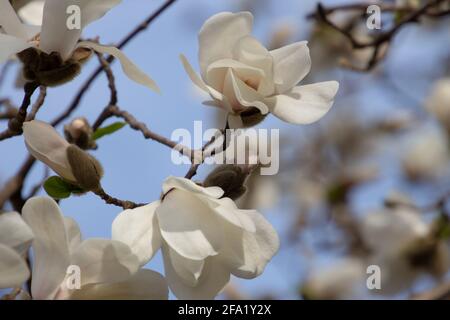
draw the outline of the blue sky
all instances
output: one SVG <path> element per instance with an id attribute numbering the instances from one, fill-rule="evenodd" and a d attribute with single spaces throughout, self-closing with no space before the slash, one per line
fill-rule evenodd
<path id="1" fill-rule="evenodd" d="M 124 50 L 129 57 L 155 80 L 161 88 L 162 94 L 158 95 L 144 87 L 135 84 L 125 77 L 116 63 L 113 68 L 116 77 L 119 94 L 119 106 L 147 124 L 150 129 L 169 137 L 174 129 L 184 128 L 192 132 L 194 121 L 202 119 L 204 128 L 215 127 L 217 118 L 215 109 L 202 106 L 202 98 L 197 95 L 178 58 L 180 53 L 184 53 L 197 69 L 197 33 L 204 20 L 219 11 L 235 11 L 239 9 L 238 1 L 214 0 L 179 0 L 144 32 L 129 44 Z M 189 166 L 174 166 L 170 160 L 171 149 L 143 138 L 140 133 L 126 127 L 113 136 L 103 138 L 99 142 L 99 150 L 92 152 L 102 163 L 106 174 L 101 184 L 108 193 L 117 197 L 138 202 L 150 202 L 159 198 L 161 184 L 169 175 L 184 176 Z M 163 2 L 152 0 L 124 0 L 122 4 L 85 30 L 84 37 L 100 36 L 100 42 L 104 44 L 114 43 L 119 40 Z M 86 195 L 62 201 L 61 206 L 64 213 L 75 218 L 81 227 L 84 237 L 110 237 L 111 222 L 121 209 L 104 204 L 97 196 Z M 314 8 L 315 1 L 300 1 L 290 0 L 276 1 L 264 0 L 268 5 L 262 10 L 255 10 L 255 35 L 266 43 L 274 22 L 289 21 L 298 27 L 297 39 L 305 39 L 310 27 L 303 16 Z M 250 292 L 262 292 L 269 288 L 288 298 L 294 298 L 296 288 L 292 279 L 298 279 L 306 267 L 290 256 L 292 252 L 288 249 L 274 258 L 262 276 L 252 281 L 239 281 L 239 286 Z M 419 67 L 425 75 L 432 67 L 433 53 L 444 45 L 435 39 L 448 35 L 421 34 L 412 28 L 402 36 L 409 42 L 420 38 L 425 45 L 412 51 L 410 44 L 402 45 L 389 61 L 392 70 L 405 67 L 405 58 L 421 62 Z M 65 109 L 70 102 L 75 92 L 99 62 L 92 58 L 76 80 L 64 86 L 49 89 L 46 101 L 37 118 L 41 120 L 50 120 Z M 381 110 L 387 105 L 404 104 L 404 97 L 399 98 L 398 90 L 391 91 L 381 88 L 375 76 L 362 76 L 363 81 L 359 92 L 353 94 L 366 104 L 364 110 Z M 91 88 L 72 117 L 82 115 L 93 121 L 108 102 L 109 92 L 103 74 Z M 27 153 L 21 136 L 2 142 L 0 149 L 0 182 L 5 181 L 25 158 Z M 421 83 L 421 77 L 398 78 L 400 85 L 417 95 L 416 99 L 421 100 L 429 84 Z M 358 203 L 362 206 L 375 206 L 381 197 L 386 185 L 369 187 L 370 197 L 363 192 Z M 288 204 L 282 201 L 275 212 L 268 212 L 268 217 L 280 231 L 290 222 L 276 217 L 276 213 L 288 211 Z M 11 88 L 15 72 L 10 72 L 8 80 L 1 90 L 1 95 L 11 95 L 16 103 L 21 100 L 21 92 Z M 280 128 L 282 133 L 298 133 L 300 129 L 283 123 L 271 117 L 262 126 Z M 44 168 L 39 163 L 33 169 L 28 188 L 41 179 Z M 163 271 L 159 254 L 148 266 L 153 269 Z M 354 77 L 346 72 L 334 72 L 333 81 Z M 207 166 L 200 169 L 200 178 L 208 171 Z M 338 98 L 337 105 L 346 104 Z M 338 1 L 322 1 L 328 4 Z M 421 88 L 422 93 L 413 88 Z"/>

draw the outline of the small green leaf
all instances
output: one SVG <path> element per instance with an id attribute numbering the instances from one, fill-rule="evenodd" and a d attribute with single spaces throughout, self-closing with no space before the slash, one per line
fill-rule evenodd
<path id="1" fill-rule="evenodd" d="M 109 135 L 119 130 L 125 126 L 127 124 L 124 122 L 116 122 L 112 124 L 98 129 L 94 132 L 92 138 L 95 140 L 97 140 L 101 138 L 106 135 Z"/>
<path id="2" fill-rule="evenodd" d="M 72 192 L 72 188 L 73 186 L 65 181 L 61 178 L 57 176 L 52 176 L 46 180 L 44 184 L 44 188 L 48 195 L 55 199 L 64 199 L 70 197 L 70 196 Z"/>

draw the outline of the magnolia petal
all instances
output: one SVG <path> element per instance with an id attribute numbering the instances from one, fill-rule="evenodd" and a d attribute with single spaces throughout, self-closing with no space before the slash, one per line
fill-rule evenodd
<path id="1" fill-rule="evenodd" d="M 106 46 L 100 45 L 96 43 L 87 41 L 84 41 L 79 43 L 77 47 L 86 47 L 91 48 L 96 51 L 101 53 L 105 53 L 113 56 L 118 59 L 125 74 L 130 79 L 135 82 L 147 87 L 153 90 L 158 93 L 160 93 L 160 90 L 155 81 L 153 80 L 136 66 L 124 53 L 117 48 L 112 46 Z"/>
<path id="2" fill-rule="evenodd" d="M 214 62 L 208 66 L 206 75 L 208 84 L 217 90 L 222 91 L 224 87 L 226 74 L 230 68 L 233 69 L 234 73 L 241 79 L 250 83 L 257 87 L 264 78 L 265 74 L 264 70 L 256 67 L 251 66 L 233 59 L 222 59 Z"/>
<path id="3" fill-rule="evenodd" d="M 156 210 L 157 215 L 162 237 L 170 247 L 183 257 L 194 260 L 202 260 L 209 256 L 217 255 L 223 240 L 223 236 L 216 217 L 208 206 L 196 197 L 195 193 L 191 193 L 183 190 L 175 189 L 166 194 L 166 195 L 160 206 Z"/>
<path id="4" fill-rule="evenodd" d="M 69 6 L 73 4 L 73 1 L 67 0 L 45 0 L 42 23 L 42 29 L 40 39 L 39 48 L 43 51 L 49 54 L 53 52 L 58 52 L 63 60 L 67 60 L 71 55 L 82 33 L 82 26 L 79 28 L 74 28 L 70 30 L 67 25 L 69 16 L 66 12 Z"/>
<path id="5" fill-rule="evenodd" d="M 227 122 L 230 129 L 240 129 L 244 127 L 244 124 L 242 118 L 238 115 L 230 113 L 229 113 L 227 117 Z"/>
<path id="6" fill-rule="evenodd" d="M 70 297 L 71 300 L 168 300 L 168 287 L 165 278 L 160 274 L 151 270 L 146 269 L 142 269 L 125 281 L 114 283 L 87 285 L 78 290 L 74 290 Z"/>
<path id="7" fill-rule="evenodd" d="M 74 182 L 76 181 L 66 155 L 67 148 L 70 144 L 63 138 L 62 138 L 52 126 L 44 122 L 36 120 L 24 123 L 23 127 L 25 142 L 28 149 L 32 156 L 46 164 L 59 175 L 67 180 Z"/>
<path id="8" fill-rule="evenodd" d="M 0 243 L 9 247 L 17 251 L 21 255 L 25 254 L 31 244 L 33 238 L 33 234 L 30 228 L 24 221 L 20 215 L 16 212 L 10 212 L 6 213 L 0 213 Z"/>
<path id="9" fill-rule="evenodd" d="M 294 87 L 290 92 L 270 98 L 271 102 L 269 104 L 271 109 L 270 112 L 280 119 L 287 122 L 295 124 L 310 124 L 320 119 L 329 111 L 333 104 L 335 96 L 338 90 L 339 86 L 338 82 L 334 81 L 328 81 L 302 86 Z"/>
<path id="10" fill-rule="evenodd" d="M 207 67 L 213 62 L 221 59 L 232 58 L 233 54 L 232 51 L 237 41 L 241 38 L 250 34 L 252 29 L 253 21 L 253 15 L 249 12 L 241 12 L 237 13 L 223 12 L 213 16 L 206 21 L 199 32 L 199 57 L 201 72 L 203 79 L 206 79 Z"/>
<path id="11" fill-rule="evenodd" d="M 276 89 L 277 93 L 283 93 L 289 90 L 298 84 L 309 72 L 311 68 L 311 60 L 306 40 L 301 42 L 297 42 L 275 50 L 270 51 L 271 54 L 274 60 L 274 79 L 276 84 Z"/>
<path id="12" fill-rule="evenodd" d="M 247 65 L 263 70 L 264 75 L 258 83 L 257 91 L 264 96 L 268 96 L 274 94 L 273 63 L 273 58 L 269 51 L 256 39 L 251 36 L 247 36 L 240 39 L 237 43 L 234 49 L 234 58 L 239 61 Z M 252 79 L 246 79 L 236 72 L 239 78 L 246 83 L 249 82 L 251 83 Z"/>
<path id="13" fill-rule="evenodd" d="M 256 232 L 255 225 L 251 217 L 248 213 L 249 211 L 258 212 L 254 210 L 242 210 L 238 208 L 233 200 L 229 198 L 213 199 L 205 197 L 201 197 L 199 198 L 209 205 L 220 217 L 224 219 L 228 222 L 238 227 L 251 232 Z"/>
<path id="14" fill-rule="evenodd" d="M 48 53 L 55 52 L 59 52 L 64 60 L 68 59 L 75 48 L 80 37 L 84 27 L 105 15 L 108 10 L 120 3 L 120 0 L 79 0 L 75 2 L 72 0 L 46 0 L 44 8 L 40 46 L 40 49 Z M 67 24 L 71 12 L 68 13 L 68 8 L 75 3 L 81 9 L 81 20 L 80 28 L 69 29 Z"/>
<path id="15" fill-rule="evenodd" d="M 8 0 L 0 0 L 0 25 L 6 34 L 19 38 L 23 40 L 28 40 L 26 31 L 22 23 Z"/>
<path id="16" fill-rule="evenodd" d="M 161 246 L 161 236 L 155 211 L 160 204 L 160 201 L 156 201 L 144 206 L 129 210 L 125 210 L 116 217 L 112 225 L 112 239 L 123 242 L 129 246 L 133 252 L 139 259 L 141 265 L 145 265 L 151 259 Z"/>
<path id="17" fill-rule="evenodd" d="M 43 12 L 44 8 L 45 0 L 34 0 L 27 3 L 17 11 L 19 16 L 25 23 L 30 24 L 36 26 L 41 26 L 42 24 Z"/>
<path id="18" fill-rule="evenodd" d="M 196 286 L 194 287 L 187 285 L 182 281 L 174 269 L 168 253 L 167 247 L 163 246 L 162 252 L 163 252 L 165 274 L 169 287 L 173 293 L 178 299 L 189 300 L 214 299 L 223 289 L 230 280 L 230 273 L 221 261 L 216 257 L 209 257 L 205 262 L 201 277 L 199 279 Z"/>
<path id="19" fill-rule="evenodd" d="M 22 211 L 23 218 L 27 222 L 34 234 L 33 247 L 34 253 L 32 287 L 31 290 L 34 299 L 51 299 L 65 277 L 67 268 L 70 262 L 69 255 L 69 248 L 62 214 L 58 206 L 54 200 L 44 197 L 35 197 L 28 200 L 25 204 Z"/>
<path id="20" fill-rule="evenodd" d="M 216 100 L 221 101 L 223 100 L 223 96 L 220 92 L 213 88 L 205 84 L 205 82 L 198 75 L 194 70 L 187 59 L 184 55 L 180 55 L 180 59 L 186 72 L 193 83 L 202 90 L 208 93 Z"/>
<path id="21" fill-rule="evenodd" d="M 242 81 L 239 77 L 236 77 L 234 72 L 232 69 L 228 69 L 225 79 L 224 87 L 223 92 L 224 96 L 226 96 L 234 111 L 237 112 L 243 111 L 249 107 L 256 107 L 262 114 L 266 114 L 270 111 L 267 105 L 266 106 L 265 98 L 261 95 L 255 90 Z"/>
<path id="22" fill-rule="evenodd" d="M 221 252 L 220 258 L 230 266 L 232 274 L 241 278 L 251 279 L 256 277 L 263 273 L 265 267 L 279 249 L 279 239 L 277 233 L 268 221 L 259 213 L 255 211 L 251 211 L 247 213 L 252 219 L 256 227 L 256 232 L 249 232 L 230 225 L 224 225 L 225 231 L 230 240 Z"/>
<path id="23" fill-rule="evenodd" d="M 173 268 L 177 274 L 185 284 L 192 287 L 196 286 L 201 275 L 204 265 L 204 260 L 194 260 L 188 259 L 180 255 L 175 251 L 169 248 L 167 248 L 171 263 Z"/>
<path id="24" fill-rule="evenodd" d="M 89 239 L 82 242 L 74 252 L 71 257 L 71 264 L 79 266 L 81 271 L 81 287 L 88 284 L 105 283 L 112 283 L 124 281 L 136 272 L 140 266 L 138 257 L 134 255 L 130 248 L 122 242 L 113 240 L 103 239 Z"/>
<path id="25" fill-rule="evenodd" d="M 177 189 L 184 190 L 189 192 L 203 194 L 209 197 L 218 198 L 223 197 L 224 191 L 219 187 L 210 187 L 206 188 L 198 185 L 190 179 L 183 178 L 170 176 L 164 182 L 162 187 L 164 195 L 168 192 L 173 189 Z"/>
<path id="26" fill-rule="evenodd" d="M 14 55 L 32 46 L 28 43 L 26 41 L 16 37 L 0 33 L 0 64 L 8 60 L 9 59 Z"/>
<path id="27" fill-rule="evenodd" d="M 30 274 L 26 263 L 24 259 L 14 250 L 3 244 L 0 244 L 0 289 L 10 288 L 17 287 L 21 287 L 24 282 L 28 279 Z"/>
<path id="28" fill-rule="evenodd" d="M 81 243 L 81 238 L 82 240 L 81 232 L 77 223 L 75 220 L 69 217 L 64 217 L 64 220 L 65 228 L 68 240 L 69 247 L 71 254 Z"/>

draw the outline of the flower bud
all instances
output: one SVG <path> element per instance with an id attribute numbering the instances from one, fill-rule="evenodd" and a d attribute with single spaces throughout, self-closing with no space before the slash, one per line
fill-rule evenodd
<path id="1" fill-rule="evenodd" d="M 67 158 L 72 170 L 73 174 L 76 179 L 78 185 L 84 190 L 90 191 L 94 191 L 100 188 L 100 181 L 103 175 L 103 170 L 101 164 L 92 156 L 77 146 L 72 144 L 67 149 Z"/>
<path id="2" fill-rule="evenodd" d="M 263 115 L 257 108 L 249 108 L 249 110 L 247 110 L 241 113 L 240 114 L 241 120 L 242 118 L 243 127 L 246 128 L 252 127 L 257 125 L 263 121 L 266 117 L 268 114 Z"/>
<path id="3" fill-rule="evenodd" d="M 51 87 L 63 84 L 72 80 L 80 73 L 81 69 L 80 61 L 87 58 L 85 56 L 79 61 L 71 58 L 64 62 L 59 53 L 55 52 L 48 54 L 35 48 L 30 48 L 18 53 L 18 57 L 23 64 L 23 76 L 29 81 L 37 82 L 42 85 Z"/>
<path id="4" fill-rule="evenodd" d="M 224 193 L 223 197 L 227 197 L 234 200 L 242 196 L 246 192 L 246 188 L 244 184 L 248 176 L 248 172 L 245 172 L 241 167 L 234 165 L 221 165 L 210 173 L 203 183 L 203 187 L 210 187 L 217 186 L 223 189 Z"/>
<path id="5" fill-rule="evenodd" d="M 96 143 L 92 139 L 93 130 L 86 118 L 80 117 L 75 119 L 69 124 L 64 127 L 64 133 L 66 138 L 69 143 L 75 144 L 79 147 L 84 150 L 91 149 L 96 149 Z"/>

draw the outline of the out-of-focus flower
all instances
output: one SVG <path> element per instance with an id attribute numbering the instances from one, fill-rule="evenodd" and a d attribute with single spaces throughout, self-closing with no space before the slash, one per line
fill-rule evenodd
<path id="1" fill-rule="evenodd" d="M 25 143 L 32 156 L 46 164 L 60 176 L 72 184 L 80 186 L 84 191 L 94 191 L 99 187 L 103 172 L 102 168 L 96 159 L 75 145 L 69 143 L 57 133 L 57 131 L 50 125 L 42 121 L 34 120 L 29 122 L 25 122 L 23 127 Z"/>
<path id="2" fill-rule="evenodd" d="M 211 95 L 214 100 L 205 103 L 222 108 L 229 112 L 229 126 L 234 127 L 245 127 L 245 118 L 260 114 L 262 120 L 269 112 L 284 121 L 297 124 L 308 124 L 316 121 L 326 114 L 331 107 L 339 86 L 336 81 L 332 81 L 300 86 L 296 86 L 310 71 L 311 61 L 306 41 L 295 43 L 269 52 L 258 40 L 251 36 L 253 17 L 251 13 L 247 12 L 234 13 L 224 12 L 215 15 L 206 21 L 199 33 L 199 58 L 201 73 L 201 78 L 197 75 L 185 57 L 181 56 L 183 64 L 193 83 Z"/>
<path id="3" fill-rule="evenodd" d="M 70 124 L 64 126 L 64 133 L 66 138 L 69 143 L 75 144 L 84 150 L 89 149 L 95 149 L 97 146 L 95 142 L 92 138 L 93 130 L 89 123 L 87 119 L 83 117 L 78 117 L 70 122 Z"/>
<path id="4" fill-rule="evenodd" d="M 351 299 L 359 296 L 358 294 L 362 292 L 362 288 L 366 285 L 365 272 L 365 268 L 363 262 L 355 258 L 346 258 L 339 261 L 331 263 L 323 268 L 316 269 L 311 272 L 302 286 L 302 290 L 301 291 L 304 298 L 313 300 L 320 299 L 331 299 L 335 300 L 340 299 Z"/>
<path id="5" fill-rule="evenodd" d="M 23 208 L 23 217 L 34 233 L 33 249 L 34 253 L 31 290 L 33 299 L 167 299 L 168 291 L 164 278 L 159 274 L 150 270 L 140 270 L 141 265 L 139 260 L 127 245 L 119 241 L 106 239 L 90 239 L 82 241 L 79 227 L 73 219 L 63 216 L 56 202 L 49 198 L 37 197 L 27 201 Z M 75 289 L 68 285 L 70 279 L 69 266 L 76 266 L 80 272 L 80 288 Z"/>
<path id="6" fill-rule="evenodd" d="M 21 287 L 24 282 L 29 278 L 29 270 L 24 257 L 33 239 L 33 233 L 17 212 L 10 212 L 6 213 L 0 213 L 0 288 L 6 288 Z"/>
<path id="7" fill-rule="evenodd" d="M 448 269 L 448 259 L 445 244 L 436 239 L 430 224 L 425 223 L 414 209 L 401 206 L 395 208 L 371 213 L 366 216 L 361 223 L 361 233 L 364 242 L 370 251 L 369 264 L 379 265 L 381 272 L 381 293 L 395 293 L 409 286 L 420 272 L 428 272 L 436 275 Z"/>
<path id="8" fill-rule="evenodd" d="M 430 94 L 427 99 L 425 103 L 427 110 L 433 114 L 446 130 L 450 133 L 450 78 L 444 78 L 437 81 L 432 87 Z"/>
<path id="9" fill-rule="evenodd" d="M 449 159 L 448 139 L 443 132 L 437 130 L 425 128 L 424 130 L 419 130 L 409 137 L 410 139 L 406 151 L 402 157 L 402 163 L 403 169 L 407 176 L 412 179 L 420 179 L 438 177 L 448 165 Z"/>
<path id="10" fill-rule="evenodd" d="M 43 85 L 52 86 L 58 85 L 71 80 L 80 72 L 82 62 L 89 58 L 91 49 L 98 52 L 112 55 L 120 61 L 124 73 L 131 79 L 156 91 L 159 90 L 156 84 L 124 55 L 120 50 L 114 47 L 109 47 L 88 41 L 79 42 L 83 28 L 105 15 L 110 9 L 119 4 L 122 0 L 103 0 L 81 1 L 76 2 L 81 11 L 80 25 L 70 29 L 67 24 L 67 8 L 74 4 L 72 0 L 46 0 L 44 5 L 41 32 L 35 28 L 28 28 L 22 23 L 8 0 L 0 0 L 0 24 L 4 33 L 0 33 L 0 64 L 17 53 L 24 66 L 24 76 L 31 81 L 36 81 Z"/>
<path id="11" fill-rule="evenodd" d="M 162 247 L 166 278 L 173 293 L 180 299 L 213 299 L 229 281 L 230 274 L 247 279 L 254 278 L 262 273 L 266 265 L 277 251 L 279 246 L 279 240 L 276 232 L 257 210 L 239 210 L 230 198 L 222 198 L 223 190 L 217 187 L 204 188 L 187 179 L 170 177 L 163 184 L 163 198 L 144 207 L 125 211 L 116 218 L 113 224 L 113 238 L 128 244 L 141 259 L 142 264 L 148 261 Z"/>

